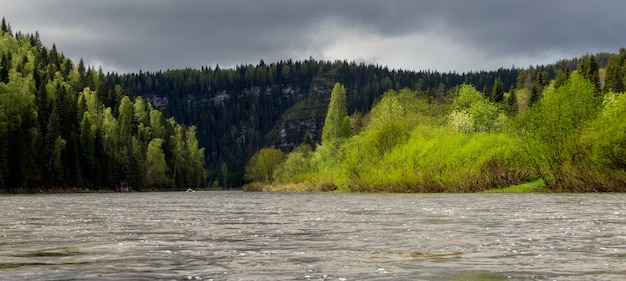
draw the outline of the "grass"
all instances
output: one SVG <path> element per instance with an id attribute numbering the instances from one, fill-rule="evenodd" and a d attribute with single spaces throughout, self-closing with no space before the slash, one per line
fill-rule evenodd
<path id="1" fill-rule="evenodd" d="M 521 184 L 507 187 L 491 189 L 484 192 L 491 193 L 518 193 L 541 192 L 546 192 L 547 190 L 543 181 L 541 178 L 535 177 L 528 182 Z"/>
<path id="2" fill-rule="evenodd" d="M 249 192 L 326 192 L 335 191 L 338 187 L 330 181 L 317 181 L 307 180 L 305 181 L 289 183 L 281 183 L 267 184 L 256 182 L 249 183 L 243 186 L 243 190 Z"/>
<path id="3" fill-rule="evenodd" d="M 244 191 L 276 192 L 326 192 L 330 191 L 339 192 L 346 192 L 346 190 L 339 188 L 330 180 L 321 180 L 319 179 L 315 180 L 310 179 L 291 183 L 282 183 L 266 184 L 255 182 L 247 184 L 243 188 Z M 484 191 L 487 193 L 521 193 L 544 192 L 548 192 L 549 190 L 545 185 L 542 179 L 538 177 L 532 177 L 527 183 L 500 188 L 496 188 Z"/>

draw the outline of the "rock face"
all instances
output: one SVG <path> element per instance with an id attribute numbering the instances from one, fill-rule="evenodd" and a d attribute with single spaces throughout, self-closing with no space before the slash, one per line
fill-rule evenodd
<path id="1" fill-rule="evenodd" d="M 204 112 L 224 107 L 226 102 L 232 99 L 239 99 L 252 96 L 261 99 L 277 92 L 286 100 L 297 101 L 293 106 L 286 110 L 275 124 L 269 138 L 265 135 L 264 139 L 271 139 L 270 143 L 261 145 L 274 145 L 285 152 L 289 152 L 303 141 L 306 132 L 308 132 L 313 142 L 319 143 L 332 87 L 332 83 L 313 81 L 307 89 L 294 85 L 274 85 L 263 87 L 251 87 L 234 92 L 224 90 L 209 94 L 184 95 L 183 100 L 170 100 L 166 97 L 153 94 L 144 96 L 156 109 L 167 109 L 168 105 L 173 106 L 179 105 L 188 110 L 195 107 L 195 111 Z M 235 143 L 245 144 L 255 132 L 254 125 L 256 119 L 265 117 L 257 115 L 242 117 L 243 121 L 237 129 Z M 198 126 L 201 131 L 207 124 L 192 124 Z M 230 114 L 227 110 L 221 114 Z M 212 128 L 205 128 L 211 131 Z"/>
<path id="2" fill-rule="evenodd" d="M 321 133 L 323 126 L 332 89 L 332 87 L 321 83 L 313 83 L 309 91 L 308 96 L 296 104 L 283 115 L 277 125 L 279 136 L 277 147 L 285 152 L 290 151 L 297 146 L 302 142 L 307 131 L 310 135 L 311 139 L 316 143 L 320 142 Z"/>
<path id="3" fill-rule="evenodd" d="M 163 109 L 167 107 L 169 102 L 168 97 L 153 95 L 147 95 L 143 97 L 155 108 L 159 109 Z"/>
<path id="4" fill-rule="evenodd" d="M 307 117 L 298 118 L 282 120 L 276 125 L 279 129 L 279 141 L 276 147 L 284 151 L 290 151 L 297 146 L 302 143 L 306 132 L 309 132 L 311 139 L 316 143 L 320 142 L 320 137 L 324 121 L 324 116 L 320 114 L 325 112 L 325 110 L 314 108 L 302 109 L 303 114 L 304 112 L 312 113 Z"/>

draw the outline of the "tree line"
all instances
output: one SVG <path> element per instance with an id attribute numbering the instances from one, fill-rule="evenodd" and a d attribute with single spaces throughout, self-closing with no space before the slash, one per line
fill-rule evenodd
<path id="1" fill-rule="evenodd" d="M 309 99 L 321 85 L 331 90 L 335 82 L 340 82 L 346 89 L 346 105 L 348 114 L 366 115 L 387 90 L 411 89 L 432 100 L 443 101 L 454 92 L 456 85 L 471 84 L 489 97 L 495 82 L 499 88 L 495 95 L 503 93 L 521 85 L 529 92 L 539 93 L 538 89 L 544 87 L 550 79 L 554 79 L 559 69 L 576 69 L 571 60 L 564 60 L 551 65 L 522 68 L 499 69 L 495 71 L 481 71 L 464 73 L 428 71 L 411 71 L 391 69 L 383 66 L 339 60 L 335 61 L 326 61 L 310 58 L 302 61 L 291 60 L 267 63 L 262 60 L 256 65 L 248 64 L 225 69 L 218 66 L 198 69 L 177 69 L 164 71 L 121 74 L 113 73 L 106 76 L 111 83 L 124 85 L 134 93 L 149 99 L 158 107 L 185 124 L 197 126 L 200 145 L 206 148 L 206 154 L 209 183 L 218 186 L 240 186 L 245 183 L 245 164 L 256 151 L 268 146 L 277 146 L 279 141 L 279 129 L 277 125 L 296 106 L 311 106 Z M 312 142 L 320 142 L 320 135 L 311 134 Z M 328 90 L 321 102 L 328 102 L 331 94 Z M 606 54 L 598 54 L 604 64 Z M 318 114 L 322 117 L 327 113 L 323 111 Z M 304 139 L 304 135 L 296 137 Z"/>
<path id="2" fill-rule="evenodd" d="M 195 127 L 183 126 L 153 107 L 143 98 L 133 96 L 129 90 L 121 85 L 111 83 L 103 72 L 86 66 L 82 59 L 76 65 L 57 50 L 55 44 L 50 48 L 42 45 L 38 33 L 32 34 L 12 33 L 10 27 L 3 18 L 0 29 L 0 189 L 9 192 L 29 192 L 53 190 L 122 190 L 128 188 L 136 190 L 181 188 L 205 186 L 204 151 L 196 137 L 197 131 Z"/>

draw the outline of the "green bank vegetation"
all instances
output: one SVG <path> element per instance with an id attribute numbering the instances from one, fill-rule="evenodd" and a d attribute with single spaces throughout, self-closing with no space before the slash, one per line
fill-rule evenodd
<path id="1" fill-rule="evenodd" d="M 519 193 L 542 192 L 547 192 L 549 191 L 546 187 L 542 179 L 537 177 L 531 178 L 528 182 L 516 185 L 500 188 L 496 188 L 490 189 L 484 192 L 491 193 Z"/>
<path id="2" fill-rule="evenodd" d="M 422 92 L 405 89 L 397 91 L 388 89 L 364 118 L 356 114 L 349 118 L 345 108 L 345 89 L 339 82 L 334 87 L 321 141 L 314 147 L 301 147 L 287 154 L 277 153 L 276 160 L 271 166 L 263 166 L 265 176 L 248 178 L 257 182 L 246 186 L 246 190 L 283 191 L 324 191 L 333 190 L 353 192 L 477 192 L 511 186 L 503 191 L 521 191 L 540 190 L 578 192 L 607 192 L 626 191 L 626 94 L 622 94 L 626 81 L 626 51 L 623 47 L 618 54 L 611 57 L 602 84 L 594 57 L 590 55 L 583 57 L 577 71 L 561 71 L 551 83 L 539 76 L 532 85 L 524 84 L 524 72 L 520 74 L 518 86 L 505 94 L 497 80 L 489 93 L 481 92 L 468 84 L 459 86 L 445 99 L 437 99 Z M 253 162 L 249 162 L 247 169 L 260 168 Z"/>

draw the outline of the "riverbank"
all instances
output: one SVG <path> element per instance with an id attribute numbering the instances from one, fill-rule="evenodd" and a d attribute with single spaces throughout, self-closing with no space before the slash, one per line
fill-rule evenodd
<path id="1" fill-rule="evenodd" d="M 10 191 L 4 190 L 0 191 L 0 194 L 63 194 L 86 193 L 127 193 L 150 192 L 184 192 L 188 189 L 180 190 L 149 188 L 145 188 L 140 190 L 130 189 L 126 191 L 118 191 L 111 189 L 83 187 L 39 187 L 35 188 L 20 188 L 9 190 Z M 193 188 L 192 191 L 220 191 L 241 190 L 241 188 L 233 188 L 211 187 L 204 188 Z"/>
<path id="2" fill-rule="evenodd" d="M 348 192 L 329 182 L 324 182 L 304 181 L 304 182 L 280 184 L 266 184 L 255 182 L 244 185 L 243 190 L 247 192 Z M 535 177 L 526 182 L 521 184 L 499 188 L 495 188 L 481 191 L 485 193 L 533 193 L 550 192 L 550 190 L 541 178 Z M 389 192 L 383 191 L 383 193 L 396 193 L 394 192 Z M 445 192 L 436 192 L 440 194 Z M 462 194 L 467 192 L 458 192 Z"/>
<path id="3" fill-rule="evenodd" d="M 527 182 L 522 184 L 514 185 L 507 187 L 490 189 L 484 192 L 489 193 L 521 193 L 544 192 L 551 192 L 546 186 L 541 178 L 535 178 Z"/>

